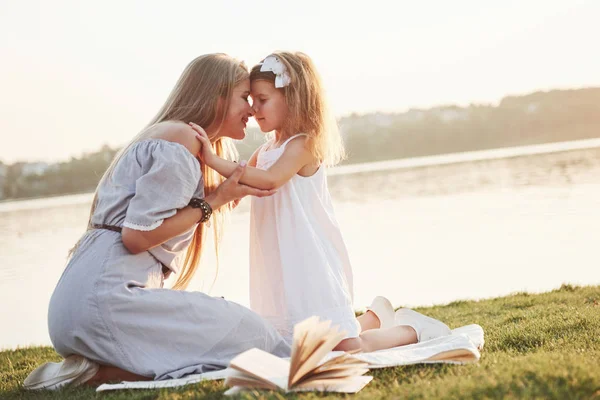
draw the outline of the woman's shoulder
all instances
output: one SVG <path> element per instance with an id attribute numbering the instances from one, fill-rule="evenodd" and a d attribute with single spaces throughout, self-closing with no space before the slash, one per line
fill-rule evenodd
<path id="1" fill-rule="evenodd" d="M 150 130 L 149 135 L 149 139 L 158 139 L 173 143 L 180 144 L 188 150 L 190 154 L 196 157 L 200 150 L 201 146 L 199 141 L 196 137 L 196 132 L 186 123 L 179 121 L 163 121 L 149 127 Z"/>
<path id="2" fill-rule="evenodd" d="M 180 122 L 168 121 L 149 126 L 142 134 L 141 138 L 129 148 L 125 152 L 122 159 L 119 163 L 125 166 L 138 164 L 143 172 L 153 169 L 161 169 L 170 170 L 174 173 L 184 171 L 194 179 L 201 177 L 201 166 L 197 156 L 200 149 L 200 142 L 196 139 L 194 131 L 184 123 Z"/>

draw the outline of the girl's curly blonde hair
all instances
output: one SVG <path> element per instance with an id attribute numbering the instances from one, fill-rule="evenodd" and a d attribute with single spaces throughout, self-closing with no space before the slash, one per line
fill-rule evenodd
<path id="1" fill-rule="evenodd" d="M 288 108 L 288 117 L 282 130 L 287 135 L 291 136 L 298 133 L 303 133 L 308 135 L 307 147 L 313 155 L 315 159 L 327 166 L 335 165 L 345 158 L 345 153 L 342 139 L 335 118 L 329 108 L 321 78 L 313 62 L 309 56 L 300 52 L 277 51 L 269 55 L 277 57 L 285 66 L 292 82 L 288 85 L 277 90 L 283 90 Z M 250 81 L 263 80 L 275 83 L 275 74 L 270 71 L 260 72 L 262 64 L 258 64 L 253 67 L 250 74 Z"/>

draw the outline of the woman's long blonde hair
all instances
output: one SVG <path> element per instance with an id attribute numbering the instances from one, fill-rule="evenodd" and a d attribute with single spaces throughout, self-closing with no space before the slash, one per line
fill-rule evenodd
<path id="1" fill-rule="evenodd" d="M 160 122 L 171 121 L 193 122 L 205 128 L 216 122 L 218 133 L 226 117 L 226 113 L 235 86 L 250 76 L 245 64 L 225 54 L 218 53 L 199 56 L 188 64 L 163 106 L 146 128 L 129 142 L 116 156 L 100 180 L 92 203 L 87 230 L 91 229 L 92 219 L 97 204 L 98 189 L 106 179 L 110 179 L 116 166 L 124 154 L 136 143 L 150 137 L 151 130 L 149 128 Z M 186 289 L 198 267 L 206 234 L 206 226 L 199 223 L 186 255 L 184 265 L 180 270 L 173 289 Z M 201 165 L 205 196 L 215 190 L 225 179 L 205 165 Z M 230 138 L 221 137 L 212 143 L 218 156 L 228 159 L 233 159 L 238 155 Z M 231 208 L 223 207 L 213 213 L 215 248 L 218 261 L 218 251 L 225 215 Z M 71 256 L 78 245 L 69 252 Z"/>
<path id="2" fill-rule="evenodd" d="M 307 147 L 318 161 L 328 166 L 335 165 L 345 158 L 345 153 L 343 143 L 336 120 L 329 107 L 321 78 L 313 62 L 309 56 L 301 52 L 276 51 L 270 55 L 275 56 L 285 65 L 291 81 L 289 85 L 279 89 L 283 91 L 288 109 L 288 115 L 285 125 L 282 129 L 289 135 L 303 133 L 308 135 Z M 275 83 L 275 74 L 269 71 L 261 72 L 261 63 L 252 68 L 250 75 L 250 81 L 263 80 Z"/>

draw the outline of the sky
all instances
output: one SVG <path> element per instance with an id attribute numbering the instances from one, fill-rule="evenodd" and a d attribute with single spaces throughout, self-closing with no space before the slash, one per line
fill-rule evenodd
<path id="1" fill-rule="evenodd" d="M 338 117 L 352 113 L 397 112 L 449 104 L 498 103 L 502 97 L 544 90 L 600 86 L 600 55 L 597 50 L 600 33 L 600 1 L 592 0 L 504 0 L 340 1 L 308 0 L 289 2 L 246 1 L 104 1 L 100 2 L 66 1 L 0 0 L 0 161 L 59 161 L 99 149 L 101 145 L 119 146 L 126 143 L 147 124 L 161 106 L 187 63 L 202 53 L 223 52 L 244 60 L 250 67 L 275 50 L 303 51 L 312 57 L 322 76 L 333 109 Z"/>

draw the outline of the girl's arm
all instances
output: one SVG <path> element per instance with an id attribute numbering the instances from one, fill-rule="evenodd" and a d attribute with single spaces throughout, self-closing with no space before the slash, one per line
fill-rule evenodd
<path id="1" fill-rule="evenodd" d="M 304 146 L 304 141 L 301 137 L 288 143 L 281 157 L 268 169 L 264 170 L 253 167 L 247 167 L 246 172 L 240 180 L 241 183 L 257 188 L 267 190 L 273 190 L 279 188 L 287 182 L 305 166 L 311 162 L 312 156 Z M 236 163 L 221 158 L 213 154 L 205 159 L 206 164 L 224 177 L 229 177 L 236 167 Z"/>
<path id="2" fill-rule="evenodd" d="M 306 137 L 301 136 L 289 142 L 280 158 L 268 169 L 264 170 L 252 167 L 248 167 L 239 182 L 262 190 L 274 190 L 285 184 L 305 166 L 309 164 L 313 163 L 313 156 L 305 147 Z M 197 138 L 202 142 L 201 156 L 206 164 L 224 177 L 229 177 L 233 172 L 237 164 L 233 162 L 223 159 L 215 155 L 206 136 L 201 133 L 204 132 L 197 129 L 195 130 L 201 134 Z M 252 156 L 251 161 L 257 153 Z M 191 125 L 195 128 L 198 126 Z"/>

